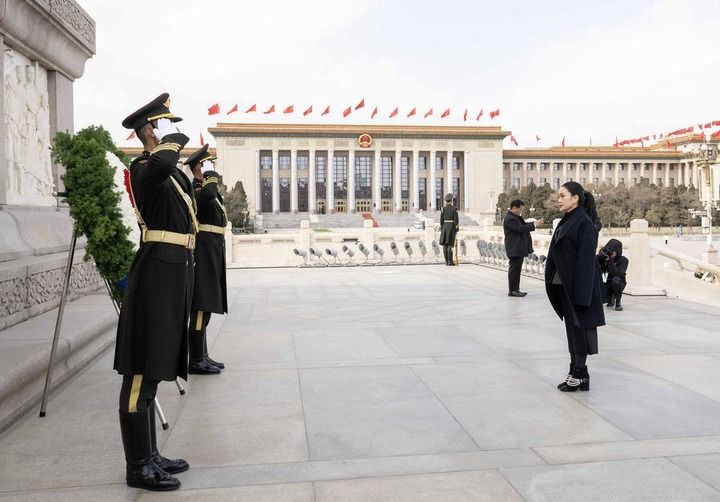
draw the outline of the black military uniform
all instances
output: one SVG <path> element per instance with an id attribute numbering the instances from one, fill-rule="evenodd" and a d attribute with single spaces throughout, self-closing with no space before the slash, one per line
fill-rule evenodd
<path id="1" fill-rule="evenodd" d="M 444 256 L 446 265 L 450 266 L 454 265 L 453 258 L 453 248 L 455 244 L 456 235 L 459 228 L 459 223 L 458 212 L 454 205 L 452 205 L 453 195 L 449 193 L 445 196 L 446 205 L 442 208 L 440 216 L 441 233 L 440 236 L 440 243 L 443 247 Z"/>
<path id="2" fill-rule="evenodd" d="M 199 224 L 199 232 L 195 252 L 195 281 L 189 329 L 189 342 L 190 356 L 188 372 L 192 374 L 217 374 L 225 367 L 223 363 L 215 361 L 208 356 L 206 336 L 206 329 L 212 313 L 225 314 L 227 310 L 226 266 L 225 257 L 225 230 L 228 220 L 222 201 L 222 197 L 218 192 L 219 175 L 215 171 L 206 169 L 202 173 L 201 166 L 218 158 L 208 152 L 208 144 L 191 155 L 185 162 L 192 170 L 194 175 L 193 184 L 197 206 L 197 213 Z"/>
<path id="3" fill-rule="evenodd" d="M 197 228 L 192 199 L 193 194 L 189 180 L 176 166 L 181 150 L 188 141 L 188 137 L 178 132 L 166 133 L 152 151 L 144 151 L 130 166 L 130 187 L 142 233 L 141 242 L 130 269 L 118 325 L 114 367 L 124 377 L 119 402 L 120 423 L 127 464 L 126 479 L 128 485 L 153 490 L 172 490 L 180 487 L 180 482 L 169 474 L 186 470 L 189 466 L 183 459 L 172 460 L 162 457 L 157 450 L 154 419 L 154 400 L 159 381 L 187 377 L 187 329 L 193 282 L 193 252 Z M 136 111 L 123 121 L 123 126 L 135 130 L 145 146 L 154 145 L 161 132 L 146 126 L 161 127 L 157 122 L 168 119 L 173 122 L 181 120 L 170 112 L 167 92 Z"/>

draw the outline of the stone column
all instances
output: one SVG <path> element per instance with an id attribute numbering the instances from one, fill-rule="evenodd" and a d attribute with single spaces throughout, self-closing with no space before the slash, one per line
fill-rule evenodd
<path id="1" fill-rule="evenodd" d="M 627 285 L 624 293 L 634 296 L 665 296 L 665 291 L 652 284 L 650 249 L 650 243 L 648 233 L 648 224 L 647 220 L 641 219 L 635 219 L 630 222 L 630 231 L 631 233 L 629 247 L 626 254 L 629 260 L 627 276 Z"/>
<path id="2" fill-rule="evenodd" d="M 335 214 L 334 187 L 334 150 L 327 150 L 327 162 L 326 185 L 326 214 Z"/>
<path id="3" fill-rule="evenodd" d="M 465 150 L 464 154 L 462 166 L 463 192 L 463 204 L 462 209 L 466 212 L 472 212 L 472 208 L 470 208 L 469 200 L 469 178 L 467 160 L 469 157 L 469 152 Z"/>
<path id="4" fill-rule="evenodd" d="M 312 148 L 309 152 L 308 166 L 309 170 L 308 185 L 308 204 L 309 214 L 317 214 L 317 205 L 316 182 L 316 151 Z"/>
<path id="5" fill-rule="evenodd" d="M 428 182 L 426 185 L 427 189 L 426 190 L 427 194 L 428 206 L 428 211 L 436 211 L 436 163 L 437 153 L 435 150 L 431 150 L 429 158 L 430 164 L 429 169 L 430 177 Z"/>
<path id="6" fill-rule="evenodd" d="M 291 154 L 291 205 L 290 209 L 292 214 L 298 214 L 298 180 L 297 157 L 297 149 L 292 149 Z"/>
<path id="7" fill-rule="evenodd" d="M 453 186 L 452 181 L 453 177 L 452 164 L 453 150 L 448 150 L 446 155 L 447 161 L 447 166 L 445 166 L 446 170 L 445 177 L 445 193 L 442 194 L 443 198 L 446 193 L 453 193 Z M 455 202 L 459 205 L 459 201 Z"/>
<path id="8" fill-rule="evenodd" d="M 348 153 L 348 159 L 347 198 L 347 208 L 346 210 L 348 214 L 354 214 L 356 211 L 356 204 L 355 193 L 356 189 L 355 184 L 355 151 L 352 147 Z"/>
<path id="9" fill-rule="evenodd" d="M 412 169 L 411 192 L 411 211 L 416 213 L 420 211 L 419 204 L 419 150 L 413 150 L 412 155 Z"/>
<path id="10" fill-rule="evenodd" d="M 272 149 L 272 178 L 273 182 L 272 187 L 272 211 L 276 214 L 280 212 L 280 202 L 279 179 L 279 163 L 278 159 L 279 153 L 277 149 Z"/>
<path id="11" fill-rule="evenodd" d="M 372 179 L 373 208 L 372 212 L 377 213 L 381 212 L 381 198 L 380 175 L 380 163 L 381 151 L 377 149 L 374 153 L 374 157 Z"/>
<path id="12" fill-rule="evenodd" d="M 260 161 L 260 150 L 255 150 L 255 157 L 256 187 L 254 200 L 255 208 L 255 214 L 262 214 L 262 180 L 261 175 L 262 173 Z"/>
<path id="13" fill-rule="evenodd" d="M 402 212 L 402 202 L 401 179 L 401 159 L 402 153 L 400 150 L 396 150 L 395 153 L 393 169 L 393 190 L 394 208 L 394 212 Z"/>

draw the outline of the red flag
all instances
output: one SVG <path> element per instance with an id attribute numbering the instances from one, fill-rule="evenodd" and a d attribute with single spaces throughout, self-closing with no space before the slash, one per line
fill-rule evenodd
<path id="1" fill-rule="evenodd" d="M 541 138 L 539 137 L 540 136 L 536 134 L 536 141 L 537 141 L 539 142 Z"/>
<path id="2" fill-rule="evenodd" d="M 467 120 L 467 115 L 468 111 L 469 110 L 465 109 L 463 117 L 463 121 L 466 122 Z"/>
<path id="3" fill-rule="evenodd" d="M 294 105 L 291 105 L 287 107 L 283 110 L 283 113 L 287 114 L 295 112 L 294 111 Z"/>
<path id="4" fill-rule="evenodd" d="M 712 124 L 713 123 L 710 122 L 706 123 L 704 127 L 707 129 L 707 128 L 711 128 Z"/>
<path id="5" fill-rule="evenodd" d="M 201 132 L 200 135 L 200 145 L 203 146 L 205 145 L 204 139 Z"/>
<path id="6" fill-rule="evenodd" d="M 408 118 L 416 114 L 416 109 L 415 107 L 407 114 L 407 118 Z"/>
<path id="7" fill-rule="evenodd" d="M 220 113 L 220 107 L 218 103 L 215 104 L 208 108 L 208 115 L 211 115 Z"/>
<path id="8" fill-rule="evenodd" d="M 710 139 L 715 139 L 719 137 L 720 137 L 720 130 L 717 131 L 711 134 Z"/>
<path id="9" fill-rule="evenodd" d="M 441 114 L 441 118 L 444 118 L 450 115 L 450 108 L 449 108 Z"/>
<path id="10" fill-rule="evenodd" d="M 352 107 L 348 107 L 347 109 L 343 111 L 343 116 L 344 118 L 348 116 L 352 111 Z"/>
<path id="11" fill-rule="evenodd" d="M 495 110 L 490 112 L 489 115 L 491 119 L 496 118 L 494 117 L 499 116 L 500 112 L 500 110 L 498 109 Z"/>
<path id="12" fill-rule="evenodd" d="M 310 107 L 303 112 L 303 116 L 307 116 L 308 114 L 312 113 L 313 109 L 312 104 Z"/>
<path id="13" fill-rule="evenodd" d="M 256 104 L 254 104 L 246 110 L 245 113 L 255 112 L 257 111 Z"/>
<path id="14" fill-rule="evenodd" d="M 666 147 L 669 149 L 671 149 L 671 144 L 669 140 L 666 140 Z"/>
<path id="15" fill-rule="evenodd" d="M 133 130 L 130 134 L 126 139 L 126 140 L 130 140 L 136 137 L 136 132 Z"/>
<path id="16" fill-rule="evenodd" d="M 566 147 L 565 146 L 565 137 L 563 137 L 561 145 L 562 148 Z"/>
<path id="17" fill-rule="evenodd" d="M 518 142 L 517 142 L 515 137 L 514 136 L 513 134 L 512 136 L 511 134 L 510 139 L 516 146 L 518 146 Z"/>
<path id="18" fill-rule="evenodd" d="M 389 118 L 391 118 L 398 114 L 399 110 L 397 106 L 389 116 Z"/>
<path id="19" fill-rule="evenodd" d="M 269 109 L 262 113 L 266 114 L 270 114 L 275 112 L 275 107 L 273 104 Z"/>
<path id="20" fill-rule="evenodd" d="M 364 99 L 364 98 L 355 106 L 355 110 L 357 110 L 364 107 L 365 106 Z"/>
<path id="21" fill-rule="evenodd" d="M 433 109 L 431 108 L 424 116 L 424 118 L 426 118 L 431 115 L 433 115 Z"/>
<path id="22" fill-rule="evenodd" d="M 483 110 L 481 109 L 476 118 L 476 121 L 479 121 L 483 114 Z"/>
<path id="23" fill-rule="evenodd" d="M 376 106 L 373 111 L 371 115 L 371 119 L 373 119 L 378 112 L 378 107 Z"/>
<path id="24" fill-rule="evenodd" d="M 227 115 L 232 114 L 230 113 L 238 112 L 238 106 L 236 103 L 227 113 Z"/>
<path id="25" fill-rule="evenodd" d="M 325 115 L 330 113 L 330 106 L 327 106 L 323 113 L 320 115 Z"/>

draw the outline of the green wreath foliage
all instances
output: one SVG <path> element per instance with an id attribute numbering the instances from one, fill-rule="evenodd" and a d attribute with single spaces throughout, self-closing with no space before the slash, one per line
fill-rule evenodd
<path id="1" fill-rule="evenodd" d="M 123 223 L 121 210 L 119 206 L 120 196 L 115 190 L 114 177 L 115 172 L 106 159 L 106 152 L 111 152 L 118 156 L 124 164 L 128 165 L 128 157 L 115 146 L 109 133 L 101 127 L 90 126 L 73 135 L 66 133 L 57 133 L 53 140 L 52 153 L 53 159 L 66 167 L 66 174 L 62 176 L 66 189 L 65 201 L 69 206 L 70 213 L 75 223 L 75 230 L 78 236 L 83 235 L 87 237 L 86 252 L 86 260 L 93 259 L 100 273 L 109 283 L 112 297 L 120 304 L 123 293 L 115 283 L 127 276 L 134 254 L 133 243 L 128 239 L 129 231 Z"/>

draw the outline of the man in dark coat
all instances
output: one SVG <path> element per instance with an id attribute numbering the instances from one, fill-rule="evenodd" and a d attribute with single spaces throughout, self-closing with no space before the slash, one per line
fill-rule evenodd
<path id="1" fill-rule="evenodd" d="M 439 241 L 443 248 L 445 263 L 448 266 L 454 266 L 453 253 L 453 248 L 455 244 L 456 236 L 459 229 L 459 220 L 457 208 L 452 204 L 453 199 L 453 195 L 449 193 L 445 195 L 446 204 L 441 211 L 440 218 L 441 232 Z"/>
<path id="2" fill-rule="evenodd" d="M 532 239 L 530 233 L 543 224 L 543 220 L 539 219 L 534 222 L 526 223 L 521 214 L 524 207 L 524 202 L 519 199 L 515 199 L 510 203 L 510 207 L 504 219 L 503 224 L 505 249 L 509 260 L 508 277 L 508 296 L 515 297 L 523 297 L 528 294 L 519 290 L 522 265 L 525 257 L 533 252 Z"/>
<path id="3" fill-rule="evenodd" d="M 610 239 L 606 245 L 600 251 L 597 256 L 601 274 L 607 274 L 604 284 L 604 293 L 607 303 L 607 307 L 613 307 L 617 311 L 622 311 L 623 307 L 621 303 L 622 294 L 627 284 L 626 279 L 626 274 L 629 263 L 629 259 L 622 255 L 622 242 L 616 239 Z"/>
<path id="4" fill-rule="evenodd" d="M 218 192 L 219 175 L 214 169 L 213 161 L 218 158 L 209 152 L 207 144 L 191 155 L 184 163 L 192 169 L 199 230 L 195 252 L 195 280 L 189 329 L 189 357 L 188 374 L 219 374 L 225 365 L 210 358 L 207 349 L 206 329 L 212 313 L 225 314 L 227 310 L 226 268 L 225 257 L 225 230 L 228 220 L 221 196 Z"/>
<path id="5" fill-rule="evenodd" d="M 123 120 L 123 126 L 134 130 L 145 149 L 130 165 L 130 189 L 142 233 L 141 242 L 130 269 L 118 325 L 114 367 L 123 377 L 119 402 L 119 418 L 126 459 L 126 481 L 129 486 L 153 490 L 173 490 L 179 488 L 181 482 L 170 474 L 188 470 L 188 463 L 181 459 L 173 460 L 161 456 L 157 450 L 154 419 L 154 400 L 159 382 L 187 377 L 187 329 L 193 281 L 193 252 L 197 228 L 190 182 L 176 166 L 182 149 L 189 139 L 172 124 L 182 119 L 173 115 L 169 109 L 169 96 L 166 92 Z"/>

